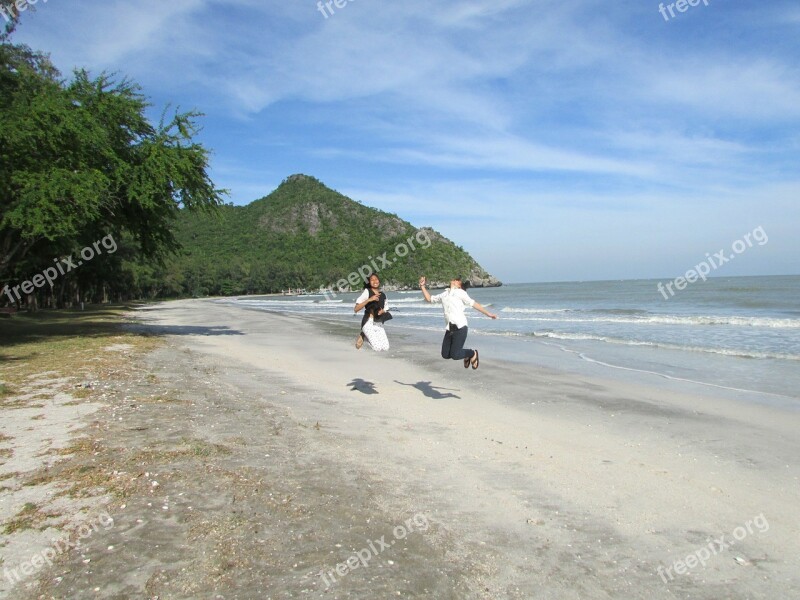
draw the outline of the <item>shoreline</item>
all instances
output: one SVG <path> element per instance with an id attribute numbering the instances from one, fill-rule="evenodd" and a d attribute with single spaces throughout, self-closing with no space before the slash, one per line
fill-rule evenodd
<path id="1" fill-rule="evenodd" d="M 657 371 L 615 364 L 589 356 L 583 352 L 537 336 L 511 336 L 474 328 L 471 320 L 468 347 L 490 347 L 486 355 L 491 356 L 493 361 L 522 368 L 544 369 L 548 373 L 559 373 L 605 381 L 661 388 L 666 387 L 674 393 L 701 396 L 710 402 L 734 402 L 745 407 L 755 406 L 793 413 L 800 411 L 800 398 L 770 391 L 739 388 L 708 381 L 703 381 Z M 315 315 L 310 318 L 279 309 L 270 310 L 248 306 L 240 306 L 226 301 L 221 303 L 257 313 L 265 313 L 317 324 L 325 323 L 326 331 L 346 338 L 358 330 L 358 322 L 355 318 L 349 323 L 339 319 Z M 435 349 L 439 346 L 443 330 L 405 325 L 395 319 L 388 327 L 387 332 L 390 337 L 411 341 L 406 343 L 418 344 Z M 661 348 L 644 347 L 645 351 L 662 352 Z"/>
<path id="2" fill-rule="evenodd" d="M 797 523 L 800 417 L 792 412 L 728 402 L 649 385 L 582 376 L 541 367 L 524 369 L 483 352 L 476 372 L 438 357 L 438 343 L 420 344 L 418 336 L 390 330 L 391 350 L 384 355 L 353 347 L 357 326 L 277 315 L 203 300 L 151 304 L 135 312 L 134 332 L 166 336 L 166 346 L 147 356 L 133 391 L 140 399 L 114 402 L 100 423 L 109 459 L 124 453 L 116 446 L 164 448 L 163 463 L 137 463 L 157 484 L 108 509 L 116 524 L 109 532 L 98 533 L 89 568 L 76 556 L 59 569 L 60 582 L 40 588 L 57 596 L 98 588 L 186 599 L 211 590 L 225 598 L 284 597 L 302 593 L 321 598 L 421 597 L 452 598 L 560 598 L 735 599 L 790 597 L 800 591 L 797 563 L 800 535 Z M 722 535 L 736 544 L 706 558 L 701 549 Z M 347 560 L 369 547 L 369 563 L 353 568 Z M 408 521 L 427 526 L 395 536 Z M 169 402 L 144 401 L 153 394 L 170 397 Z M 686 567 L 699 555 L 705 564 Z"/>
<path id="3" fill-rule="evenodd" d="M 475 290 L 475 299 L 500 311 L 499 321 L 489 321 L 476 313 L 470 320 L 470 334 L 486 335 L 496 357 L 517 362 L 549 365 L 558 370 L 567 369 L 582 375 L 597 375 L 614 379 L 623 376 L 635 382 L 633 372 L 720 388 L 751 402 L 751 393 L 760 393 L 759 403 L 800 410 L 798 363 L 800 356 L 797 322 L 785 293 L 777 304 L 737 296 L 716 304 L 716 296 L 726 294 L 728 282 L 716 284 L 719 294 L 707 290 L 703 297 L 691 297 L 670 309 L 653 302 L 639 282 L 622 290 L 615 286 L 599 287 L 596 300 L 588 302 L 584 286 L 509 286 L 508 290 Z M 321 299 L 259 299 L 219 300 L 317 320 L 330 318 L 350 322 L 349 296 L 332 302 Z M 405 327 L 439 332 L 439 310 L 424 303 L 417 292 L 396 295 L 392 309 L 396 318 L 388 327 L 395 331 Z M 743 312 L 737 307 L 741 304 L 760 307 Z M 774 281 L 775 294 L 782 294 L 781 281 Z M 614 369 L 617 373 L 609 375 L 602 371 Z M 796 285 L 796 278 L 785 285 Z"/>

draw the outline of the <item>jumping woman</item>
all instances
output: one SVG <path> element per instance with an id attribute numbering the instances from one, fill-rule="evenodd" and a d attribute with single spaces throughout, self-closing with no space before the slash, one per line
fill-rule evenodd
<path id="1" fill-rule="evenodd" d="M 389 343 L 382 323 L 392 317 L 389 313 L 386 295 L 380 289 L 380 281 L 377 275 L 373 273 L 368 276 L 365 285 L 365 289 L 356 301 L 354 308 L 354 313 L 365 311 L 361 325 L 361 331 L 356 341 L 356 348 L 361 349 L 365 338 L 373 349 L 378 352 L 389 350 Z"/>

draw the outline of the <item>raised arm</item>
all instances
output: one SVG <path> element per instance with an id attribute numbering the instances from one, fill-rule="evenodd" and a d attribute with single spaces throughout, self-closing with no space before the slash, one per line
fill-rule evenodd
<path id="1" fill-rule="evenodd" d="M 426 277 L 422 276 L 419 280 L 419 284 L 422 292 L 426 301 L 427 302 L 431 302 L 431 297 L 426 287 Z"/>

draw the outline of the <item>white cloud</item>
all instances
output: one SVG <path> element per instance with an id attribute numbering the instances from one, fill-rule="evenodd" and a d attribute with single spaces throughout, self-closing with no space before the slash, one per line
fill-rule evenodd
<path id="1" fill-rule="evenodd" d="M 435 139 L 429 147 L 411 150 L 398 150 L 390 152 L 388 156 L 391 159 L 451 167 L 468 167 L 473 169 L 490 170 L 495 169 L 533 171 L 578 171 L 588 173 L 604 173 L 629 176 L 645 176 L 654 172 L 654 168 L 634 160 L 614 160 L 579 152 L 548 147 L 513 136 L 496 136 L 474 137 L 461 136 Z"/>
<path id="2" fill-rule="evenodd" d="M 690 109 L 714 119 L 727 116 L 750 120 L 767 119 L 782 121 L 800 116 L 800 71 L 795 67 L 766 59 L 745 57 L 733 62 L 723 59 L 714 60 L 708 57 L 703 57 L 688 61 L 680 61 L 676 66 L 663 69 L 652 68 L 653 75 L 646 89 L 653 96 L 649 99 L 673 104 L 676 118 L 680 118 L 680 113 Z"/>
<path id="3" fill-rule="evenodd" d="M 509 262 L 520 254 L 517 244 L 493 248 L 508 230 L 523 241 L 527 227 L 540 227 L 524 244 L 552 258 L 571 256 L 575 277 L 585 277 L 575 261 L 590 239 L 614 249 L 619 236 L 642 243 L 642 253 L 658 254 L 658 236 L 673 236 L 699 247 L 712 230 L 770 217 L 778 239 L 800 222 L 785 200 L 798 189 L 792 182 L 799 146 L 800 91 L 796 31 L 798 8 L 788 3 L 750 8 L 725 4 L 666 25 L 653 6 L 622 5 L 600 0 L 464 0 L 457 3 L 353 1 L 325 20 L 312 0 L 183 0 L 171 3 L 86 0 L 73 5 L 51 3 L 23 23 L 17 39 L 51 52 L 62 70 L 76 65 L 121 72 L 142 84 L 147 96 L 206 111 L 204 139 L 215 140 L 224 153 L 215 156 L 214 175 L 238 203 L 270 192 L 284 176 L 301 168 L 360 199 L 407 218 L 415 215 L 456 233 L 463 229 L 479 251 Z M 701 219 L 703 228 L 688 228 Z"/>

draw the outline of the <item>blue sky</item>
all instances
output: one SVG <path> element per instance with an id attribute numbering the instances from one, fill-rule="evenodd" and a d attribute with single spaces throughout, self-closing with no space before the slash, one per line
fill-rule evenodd
<path id="1" fill-rule="evenodd" d="M 800 8 L 796 1 L 703 0 L 666 21 L 653 0 L 478 0 L 435 3 L 428 1 L 349 0 L 324 17 L 315 0 L 136 0 L 39 0 L 36 12 L 26 12 L 13 40 L 46 52 L 66 75 L 75 67 L 121 73 L 139 83 L 153 104 L 154 120 L 166 104 L 205 112 L 200 140 L 213 151 L 211 178 L 239 205 L 267 195 L 289 174 L 306 173 L 364 204 L 394 213 L 418 226 L 430 225 L 469 251 L 489 272 L 508 282 L 676 277 L 760 226 L 770 241 L 751 247 L 714 272 L 713 276 L 800 274 Z"/>

